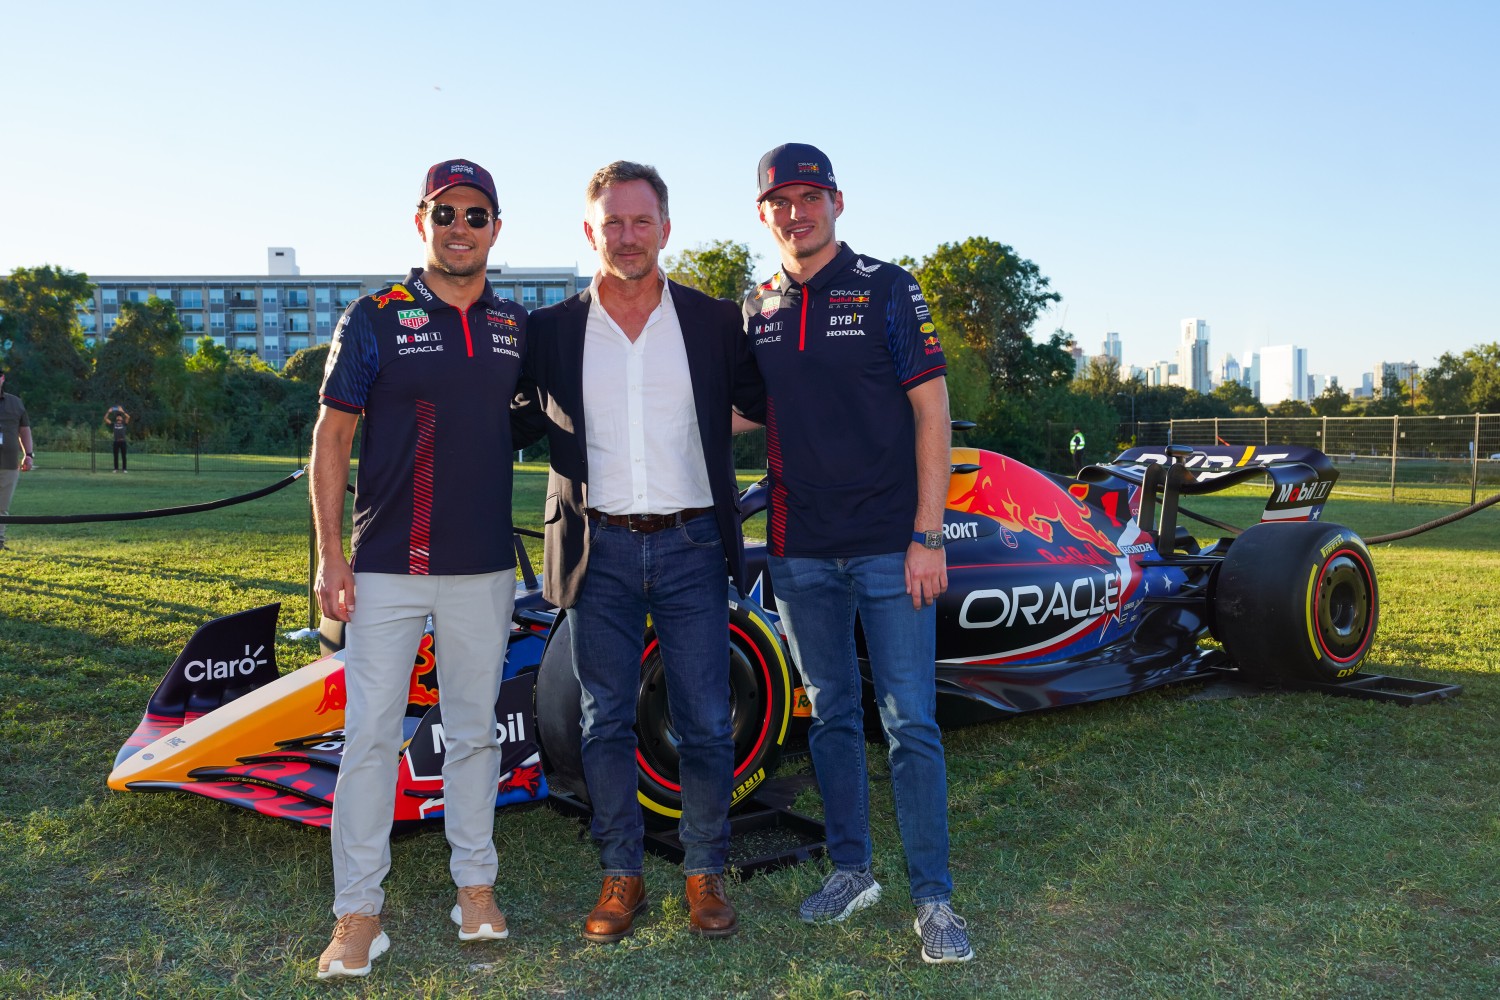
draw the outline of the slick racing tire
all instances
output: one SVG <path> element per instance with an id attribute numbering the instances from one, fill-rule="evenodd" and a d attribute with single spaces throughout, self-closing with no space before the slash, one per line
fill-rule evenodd
<path id="1" fill-rule="evenodd" d="M 1287 681 L 1335 683 L 1355 677 L 1375 635 L 1378 618 L 1378 590 L 1370 554 L 1362 540 L 1346 527 L 1318 522 L 1254 524 L 1231 543 L 1216 578 L 1212 631 L 1236 665 L 1248 675 Z"/>
<path id="2" fill-rule="evenodd" d="M 792 671 L 783 645 L 761 610 L 753 605 L 731 603 L 729 618 L 729 668 L 734 775 L 731 809 L 743 803 L 774 769 L 787 736 L 794 686 Z M 636 711 L 638 797 L 648 824 L 659 827 L 675 824 L 681 815 L 680 756 L 668 702 L 664 665 L 654 628 L 645 632 Z M 571 629 L 565 614 L 550 635 L 539 669 L 536 692 L 536 724 L 550 783 L 587 803 L 589 799 L 581 757 L 580 688 L 572 670 Z"/>

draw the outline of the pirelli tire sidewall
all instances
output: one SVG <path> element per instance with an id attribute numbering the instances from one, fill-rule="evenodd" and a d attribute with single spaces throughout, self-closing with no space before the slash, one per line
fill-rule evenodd
<path id="1" fill-rule="evenodd" d="M 1370 648 L 1378 623 L 1378 588 L 1370 553 L 1362 540 L 1349 528 L 1320 521 L 1254 524 L 1232 542 L 1216 575 L 1212 605 L 1212 634 L 1222 642 L 1232 661 L 1247 675 L 1287 681 L 1335 683 L 1354 678 Z"/>
<path id="2" fill-rule="evenodd" d="M 544 769 L 548 776 L 550 788 L 576 797 L 585 804 L 590 801 L 585 781 L 581 757 L 581 689 L 572 667 L 570 620 L 566 611 L 560 611 L 548 636 L 539 665 L 535 693 L 535 726 Z"/>
<path id="3" fill-rule="evenodd" d="M 764 611 L 751 602 L 729 601 L 729 672 L 734 766 L 731 810 L 745 802 L 774 771 L 787 737 L 794 695 L 795 677 L 785 647 Z M 642 664 L 637 716 L 639 798 L 648 824 L 674 826 L 680 818 L 682 805 L 677 747 L 670 720 L 663 665 L 654 631 L 648 628 Z"/>
<path id="4" fill-rule="evenodd" d="M 766 613 L 751 602 L 729 602 L 729 661 L 732 732 L 734 741 L 734 784 L 731 808 L 745 802 L 776 767 L 788 733 L 796 678 L 785 649 Z M 571 634 L 567 614 L 560 615 L 542 655 L 536 687 L 536 728 L 549 781 L 555 787 L 589 803 L 581 756 L 580 688 L 572 670 Z M 653 629 L 645 632 L 637 706 L 638 796 L 647 822 L 656 827 L 674 825 L 682 814 L 676 741 L 672 731 L 662 661 Z"/>

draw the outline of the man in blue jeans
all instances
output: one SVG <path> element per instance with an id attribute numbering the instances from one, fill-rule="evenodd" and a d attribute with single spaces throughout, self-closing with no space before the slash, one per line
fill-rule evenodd
<path id="1" fill-rule="evenodd" d="M 812 145 L 781 145 L 761 158 L 758 173 L 759 216 L 779 248 L 781 271 L 751 292 L 744 305 L 745 331 L 767 386 L 767 444 L 770 491 L 768 559 L 775 600 L 813 710 L 809 741 L 825 806 L 828 852 L 836 869 L 800 909 L 807 922 L 838 921 L 878 900 L 881 889 L 872 874 L 860 674 L 854 632 L 857 613 L 867 642 L 870 668 L 889 750 L 893 791 L 925 962 L 964 962 L 974 957 L 964 922 L 950 907 L 945 759 L 935 715 L 935 601 L 947 586 L 942 526 L 950 469 L 950 424 L 942 349 L 918 283 L 897 265 L 859 255 L 834 239 L 835 221 L 844 204 L 828 158 Z"/>
<path id="2" fill-rule="evenodd" d="M 528 438 L 543 428 L 550 439 L 550 470 L 545 515 L 544 596 L 569 614 L 574 668 L 581 686 L 582 758 L 603 874 L 600 897 L 582 927 L 586 940 L 611 943 L 626 937 L 648 902 L 643 876 L 643 820 L 638 798 L 636 719 L 644 631 L 649 619 L 660 643 L 674 731 L 679 740 L 682 811 L 679 824 L 691 932 L 721 938 L 737 932 L 737 916 L 723 889 L 733 777 L 727 602 L 730 576 L 743 592 L 746 573 L 738 522 L 731 431 L 731 405 L 759 412 L 765 396 L 733 305 L 667 280 L 656 260 L 670 233 L 667 187 L 654 167 L 618 160 L 598 170 L 587 187 L 584 232 L 600 263 L 589 290 L 531 314 L 524 371 L 534 382 L 516 416 Z"/>

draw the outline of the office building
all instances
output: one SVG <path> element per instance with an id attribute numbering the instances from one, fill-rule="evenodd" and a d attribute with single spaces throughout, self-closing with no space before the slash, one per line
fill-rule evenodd
<path id="1" fill-rule="evenodd" d="M 1309 382 L 1306 367 L 1306 350 L 1292 345 L 1279 345 L 1262 348 L 1259 353 L 1259 375 L 1260 389 L 1258 398 L 1263 405 L 1270 406 L 1286 400 L 1308 401 Z"/>
<path id="2" fill-rule="evenodd" d="M 1181 337 L 1178 350 L 1178 367 L 1182 386 L 1204 394 L 1212 392 L 1210 372 L 1210 327 L 1205 320 L 1189 318 L 1180 321 Z"/>
<path id="3" fill-rule="evenodd" d="M 1118 368 L 1122 363 L 1122 347 L 1119 332 L 1107 332 L 1101 350 L 1101 354 L 1113 360 Z"/>
<path id="4" fill-rule="evenodd" d="M 1386 395 L 1385 380 L 1387 376 L 1393 378 L 1395 382 L 1404 387 L 1405 393 L 1411 393 L 1416 385 L 1420 374 L 1420 366 L 1414 361 L 1407 362 L 1377 362 L 1372 373 L 1372 391 L 1375 396 L 1382 397 Z"/>
<path id="5" fill-rule="evenodd" d="M 1231 354 L 1225 354 L 1219 370 L 1219 384 L 1230 383 L 1240 383 L 1242 378 L 1240 362 Z"/>
<path id="6" fill-rule="evenodd" d="M 298 350 L 330 341 L 340 315 L 353 300 L 401 279 L 406 273 L 301 275 L 292 248 L 269 247 L 267 275 L 174 275 L 90 276 L 95 287 L 92 302 L 79 306 L 78 318 L 89 347 L 108 340 L 122 302 L 144 303 L 152 296 L 173 302 L 184 330 L 182 349 L 190 354 L 204 335 L 229 350 L 252 352 L 278 370 Z M 491 267 L 486 274 L 498 295 L 513 299 L 529 310 L 556 303 L 589 286 L 592 275 L 579 275 L 574 267 L 514 268 L 507 266 Z"/>

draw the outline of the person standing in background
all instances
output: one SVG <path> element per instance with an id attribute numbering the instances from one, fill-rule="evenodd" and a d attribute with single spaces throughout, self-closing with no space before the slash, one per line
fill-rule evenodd
<path id="1" fill-rule="evenodd" d="M 127 452 L 127 434 L 126 429 L 132 418 L 130 414 L 119 404 L 115 404 L 105 413 L 104 424 L 111 429 L 113 436 L 112 452 L 113 456 L 113 471 L 117 473 L 128 473 Z"/>
<path id="2" fill-rule="evenodd" d="M 19 397 L 4 391 L 6 374 L 5 369 L 0 369 L 0 515 L 8 514 L 10 503 L 21 472 L 30 471 L 34 466 L 34 450 L 30 425 L 24 404 Z M 0 522 L 0 550 L 6 549 L 5 539 L 6 525 Z"/>

